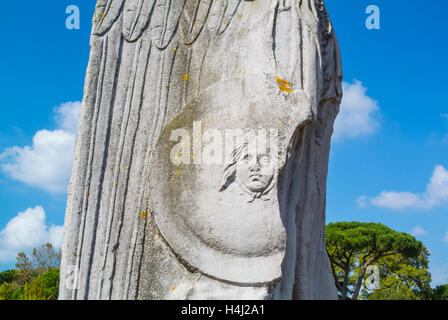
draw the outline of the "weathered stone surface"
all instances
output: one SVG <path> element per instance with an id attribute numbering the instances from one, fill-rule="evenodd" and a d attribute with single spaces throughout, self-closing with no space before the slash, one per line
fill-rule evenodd
<path id="1" fill-rule="evenodd" d="M 339 109 L 342 75 L 338 44 L 322 1 L 312 0 L 99 0 L 95 14 L 91 42 L 91 55 L 87 74 L 72 176 L 68 199 L 62 261 L 60 299 L 333 299 L 337 297 L 325 249 L 325 203 L 328 160 L 333 123 Z M 236 132 L 245 134 L 246 140 L 228 140 Z"/>

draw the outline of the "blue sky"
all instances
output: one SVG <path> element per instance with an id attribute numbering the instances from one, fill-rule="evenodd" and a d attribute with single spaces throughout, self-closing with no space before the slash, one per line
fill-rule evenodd
<path id="1" fill-rule="evenodd" d="M 414 233 L 431 251 L 431 268 L 434 284 L 448 283 L 448 239 L 444 240 L 448 233 L 448 109 L 446 90 L 448 67 L 445 58 L 448 47 L 446 40 L 444 15 L 448 10 L 448 3 L 441 1 L 432 6 L 422 5 L 420 1 L 391 0 L 326 0 L 327 6 L 340 42 L 343 60 L 345 96 L 332 147 L 330 160 L 327 199 L 327 221 L 367 221 L 380 222 L 400 231 Z M 16 1 L 6 0 L 0 2 L 0 23 L 3 39 L 3 48 L 0 52 L 1 87 L 0 102 L 0 214 L 0 271 L 14 266 L 14 258 L 20 241 L 28 239 L 28 245 L 57 238 L 63 225 L 66 200 L 65 185 L 69 175 L 71 144 L 74 138 L 73 120 L 81 100 L 89 51 L 89 40 L 94 1 L 78 0 L 47 2 L 27 2 L 26 7 Z M 368 30 L 365 25 L 367 5 L 380 7 L 381 30 Z M 65 25 L 67 15 L 65 11 L 68 5 L 76 5 L 80 8 L 81 22 L 79 30 L 68 30 Z M 20 230 L 26 220 L 28 227 Z"/>

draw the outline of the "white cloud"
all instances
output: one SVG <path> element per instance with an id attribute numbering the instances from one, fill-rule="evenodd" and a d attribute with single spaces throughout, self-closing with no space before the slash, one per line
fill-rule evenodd
<path id="1" fill-rule="evenodd" d="M 379 109 L 378 102 L 374 100 L 366 94 L 367 90 L 360 81 L 354 80 L 353 84 L 343 82 L 344 96 L 341 103 L 340 112 L 336 120 L 334 128 L 334 133 L 333 137 L 337 140 L 343 138 L 354 138 L 372 134 L 376 132 L 380 125 L 378 121 L 379 113 Z"/>
<path id="2" fill-rule="evenodd" d="M 68 102 L 54 108 L 55 119 L 57 123 L 61 129 L 70 133 L 75 134 L 77 133 L 79 113 L 80 112 L 81 104 L 80 102 Z"/>
<path id="3" fill-rule="evenodd" d="M 23 212 L 18 213 L 18 215 L 10 220 L 4 229 L 0 231 L 0 262 L 13 262 L 19 252 L 23 252 L 40 246 L 46 243 L 51 243 L 57 248 L 61 248 L 62 240 L 63 226 L 52 226 L 48 227 L 46 224 L 45 210 L 39 206 L 33 208 L 29 208 Z"/>
<path id="4" fill-rule="evenodd" d="M 398 210 L 405 209 L 411 207 L 421 207 L 423 204 L 423 202 L 420 195 L 407 192 L 383 191 L 375 198 L 370 198 L 370 203 L 375 206 L 382 207 L 386 207 L 392 209 Z"/>
<path id="5" fill-rule="evenodd" d="M 32 146 L 19 147 L 15 146 L 7 149 L 0 155 L 1 167 L 4 172 L 11 178 L 32 186 L 37 187 L 52 193 L 62 193 L 66 192 L 70 177 L 72 164 L 79 111 L 81 106 L 81 102 L 68 102 L 59 106 L 54 109 L 56 124 L 57 122 L 59 128 L 53 131 L 43 130 L 38 131 L 33 138 L 33 142 Z"/>
<path id="6" fill-rule="evenodd" d="M 411 235 L 416 236 L 422 236 L 427 234 L 427 231 L 422 228 L 423 227 L 417 226 L 411 231 Z"/>
<path id="7" fill-rule="evenodd" d="M 448 172 L 442 165 L 437 165 L 434 170 L 433 174 L 426 188 L 426 190 L 423 194 L 419 194 L 407 192 L 385 191 L 381 192 L 377 197 L 369 198 L 363 196 L 358 199 L 358 203 L 366 204 L 368 202 L 374 206 L 387 208 L 395 210 L 414 209 L 420 209 L 427 210 L 448 204 Z"/>

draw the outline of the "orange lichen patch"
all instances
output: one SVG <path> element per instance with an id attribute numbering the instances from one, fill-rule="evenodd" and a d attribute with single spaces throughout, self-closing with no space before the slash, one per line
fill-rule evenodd
<path id="1" fill-rule="evenodd" d="M 286 80 L 281 79 L 277 77 L 276 76 L 277 83 L 278 81 L 279 88 L 281 91 L 288 92 L 294 92 L 291 88 L 290 82 Z"/>
<path id="2" fill-rule="evenodd" d="M 176 289 L 176 287 L 174 287 L 173 286 L 172 291 L 175 291 Z"/>
<path id="3" fill-rule="evenodd" d="M 145 211 L 143 211 L 140 215 L 140 217 L 144 220 L 146 220 L 148 216 L 148 213 Z"/>
<path id="4" fill-rule="evenodd" d="M 173 46 L 171 49 L 172 52 L 175 52 L 176 50 Z"/>
<path id="5" fill-rule="evenodd" d="M 185 74 L 182 79 L 182 80 L 186 81 L 190 79 L 188 78 L 190 78 L 188 74 Z"/>

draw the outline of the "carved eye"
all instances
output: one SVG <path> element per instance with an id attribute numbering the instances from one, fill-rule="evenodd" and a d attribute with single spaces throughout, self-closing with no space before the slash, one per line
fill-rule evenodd
<path id="1" fill-rule="evenodd" d="M 243 161 L 246 162 L 250 162 L 252 160 L 252 156 L 248 154 L 246 154 L 245 156 L 244 154 Z"/>
<path id="2" fill-rule="evenodd" d="M 264 165 L 269 165 L 271 161 L 270 162 L 270 157 L 266 155 L 262 156 L 260 159 L 260 163 L 262 163 Z"/>

